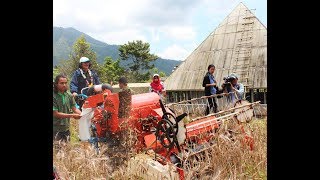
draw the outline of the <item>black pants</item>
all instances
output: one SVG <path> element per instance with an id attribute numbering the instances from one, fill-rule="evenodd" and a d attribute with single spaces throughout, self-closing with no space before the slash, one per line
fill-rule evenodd
<path id="1" fill-rule="evenodd" d="M 209 106 L 206 107 L 206 111 L 205 115 L 208 115 L 210 113 L 210 109 L 213 108 L 213 112 L 216 113 L 217 111 L 217 107 L 216 98 L 214 97 L 206 99 L 208 100 Z"/>
<path id="2" fill-rule="evenodd" d="M 63 131 L 53 132 L 53 139 L 57 141 L 61 140 L 64 141 L 69 141 L 70 139 L 70 132 L 68 129 L 67 131 Z"/>

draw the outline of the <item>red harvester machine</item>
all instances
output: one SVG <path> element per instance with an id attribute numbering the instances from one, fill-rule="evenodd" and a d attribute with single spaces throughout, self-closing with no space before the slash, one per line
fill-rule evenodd
<path id="1" fill-rule="evenodd" d="M 260 102 L 250 103 L 241 99 L 231 108 L 217 113 L 199 117 L 190 120 L 189 114 L 185 113 L 177 114 L 168 105 L 164 105 L 156 93 L 148 93 L 132 95 L 132 101 L 129 118 L 118 118 L 119 106 L 119 94 L 106 90 L 104 94 L 99 94 L 88 97 L 84 103 L 83 108 L 94 108 L 95 110 L 91 123 L 95 125 L 97 138 L 104 139 L 115 138 L 120 131 L 125 131 L 129 128 L 135 131 L 137 141 L 134 146 L 137 152 L 146 152 L 143 154 L 149 154 L 149 165 L 153 166 L 153 173 L 157 172 L 163 175 L 165 170 L 165 166 L 169 164 L 174 165 L 175 178 L 184 179 L 184 169 L 183 164 L 184 158 L 183 154 L 188 153 L 200 152 L 214 144 L 214 139 L 220 126 L 225 119 L 236 118 L 240 123 L 250 120 L 253 115 L 253 106 Z M 246 134 L 245 141 L 253 150 L 253 139 L 250 135 Z M 127 123 L 126 128 L 122 128 L 120 124 Z"/>

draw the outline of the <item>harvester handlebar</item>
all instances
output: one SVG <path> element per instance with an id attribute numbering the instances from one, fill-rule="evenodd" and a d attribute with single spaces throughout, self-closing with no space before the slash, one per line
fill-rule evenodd
<path id="1" fill-rule="evenodd" d="M 88 96 L 84 94 L 77 94 L 76 97 L 81 100 L 84 100 L 88 98 Z"/>

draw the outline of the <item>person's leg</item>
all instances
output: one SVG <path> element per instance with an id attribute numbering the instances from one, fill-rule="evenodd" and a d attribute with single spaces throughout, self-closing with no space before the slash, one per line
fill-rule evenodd
<path id="1" fill-rule="evenodd" d="M 213 109 L 214 113 L 217 113 L 217 107 L 218 109 L 216 99 L 215 97 L 211 99 L 213 99 L 213 106 L 214 104 Z"/>
<path id="2" fill-rule="evenodd" d="M 213 100 L 212 99 L 214 98 L 209 98 L 207 99 L 209 104 L 208 106 L 207 104 L 206 111 L 205 115 L 208 115 L 210 112 L 210 110 L 213 106 Z"/>
<path id="3" fill-rule="evenodd" d="M 54 140 L 59 141 L 60 140 L 65 141 L 69 141 L 70 137 L 69 139 L 70 135 L 70 131 L 68 130 L 66 131 L 61 131 L 54 134 L 53 133 L 54 137 Z"/>

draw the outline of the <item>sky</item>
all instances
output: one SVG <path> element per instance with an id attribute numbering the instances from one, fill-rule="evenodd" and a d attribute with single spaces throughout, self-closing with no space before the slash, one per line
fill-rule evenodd
<path id="1" fill-rule="evenodd" d="M 72 27 L 100 41 L 110 44 L 120 45 L 137 40 L 141 40 L 150 44 L 150 53 L 155 54 L 164 59 L 185 60 L 215 29 L 231 12 L 237 5 L 241 2 L 251 10 L 262 23 L 267 27 L 267 0 L 198 0 L 194 1 L 180 0 L 89 0 L 53 0 L 53 26 L 66 28 Z"/>

